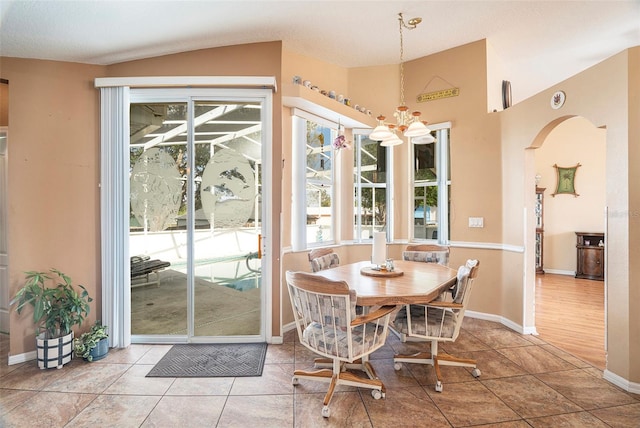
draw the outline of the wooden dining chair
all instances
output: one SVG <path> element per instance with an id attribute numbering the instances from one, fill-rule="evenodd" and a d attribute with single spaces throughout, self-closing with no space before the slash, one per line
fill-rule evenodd
<path id="1" fill-rule="evenodd" d="M 458 358 L 438 351 L 438 343 L 443 342 L 454 342 L 458 337 L 473 286 L 474 281 L 478 275 L 479 264 L 478 260 L 468 260 L 464 266 L 458 268 L 456 290 L 452 302 L 442 301 L 435 301 L 425 305 L 405 305 L 398 313 L 393 323 L 393 328 L 410 338 L 430 343 L 430 350 L 413 354 L 399 354 L 394 356 L 394 370 L 400 370 L 403 363 L 433 364 L 436 376 L 435 391 L 442 392 L 443 388 L 440 367 L 445 365 L 473 368 L 472 373 L 473 377 L 479 377 L 481 373 L 473 359 Z"/>
<path id="2" fill-rule="evenodd" d="M 320 248 L 311 250 L 308 254 L 309 261 L 311 266 L 311 272 L 318 272 L 322 270 L 331 268 L 336 267 L 340 265 L 340 260 L 338 255 L 330 248 Z"/>
<path id="3" fill-rule="evenodd" d="M 390 315 L 397 306 L 383 306 L 373 310 L 365 315 L 356 315 L 355 306 L 357 295 L 344 281 L 333 281 L 321 276 L 307 273 L 286 271 L 286 278 L 300 344 L 317 354 L 332 361 L 332 367 L 313 371 L 295 370 L 292 380 L 293 385 L 297 385 L 300 379 L 328 382 L 329 386 L 323 402 L 322 417 L 330 417 L 329 405 L 337 385 L 346 385 L 371 389 L 372 396 L 377 400 L 385 396 L 385 388 L 368 360 L 368 355 L 384 346 L 387 337 Z M 359 376 L 348 370 L 356 368 L 363 371 L 368 377 Z"/>
<path id="4" fill-rule="evenodd" d="M 434 263 L 440 264 L 445 266 L 449 266 L 449 259 L 450 251 L 448 246 L 444 246 L 431 244 L 413 244 L 407 246 L 403 252 L 403 260 L 419 262 Z M 453 292 L 453 288 L 445 291 L 435 300 L 447 300 L 449 294 Z M 406 336 L 401 336 L 401 341 L 406 341 Z"/>
<path id="5" fill-rule="evenodd" d="M 449 255 L 450 253 L 449 248 L 450 247 L 430 244 L 415 244 L 411 245 L 408 245 L 403 252 L 403 260 L 422 262 L 431 262 L 443 265 L 448 266 L 449 262 Z"/>

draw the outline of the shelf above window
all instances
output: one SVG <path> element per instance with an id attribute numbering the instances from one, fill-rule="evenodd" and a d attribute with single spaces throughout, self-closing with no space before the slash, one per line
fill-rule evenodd
<path id="1" fill-rule="evenodd" d="M 285 107 L 297 108 L 320 117 L 333 121 L 338 122 L 346 128 L 374 128 L 376 125 L 376 119 L 356 110 L 352 106 L 347 106 L 314 90 L 309 89 L 302 85 L 290 84 L 285 84 L 282 89 L 282 102 Z"/>

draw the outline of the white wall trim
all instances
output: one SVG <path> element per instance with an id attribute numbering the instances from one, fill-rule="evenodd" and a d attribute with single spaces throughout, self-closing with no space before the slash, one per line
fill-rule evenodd
<path id="1" fill-rule="evenodd" d="M 465 313 L 466 317 L 485 320 L 495 322 L 503 325 L 521 334 L 526 335 L 538 335 L 537 330 L 533 327 L 525 327 L 499 315 L 490 314 L 479 312 L 466 310 Z"/>
<path id="2" fill-rule="evenodd" d="M 606 380 L 623 389 L 628 392 L 636 394 L 640 394 L 640 383 L 632 382 L 608 370 L 604 370 L 603 377 Z"/>
<path id="3" fill-rule="evenodd" d="M 509 252 L 524 253 L 525 249 L 524 246 L 513 245 L 509 244 L 495 243 L 470 242 L 460 241 L 450 241 L 448 245 L 451 247 L 468 248 L 484 249 L 495 250 L 499 250 Z"/>
<path id="4" fill-rule="evenodd" d="M 450 241 L 448 245 L 451 247 L 460 248 L 471 248 L 495 250 L 499 250 L 509 252 L 524 253 L 524 247 L 515 245 L 495 243 L 468 242 L 460 241 Z M 339 243 L 341 244 L 329 243 L 320 246 L 325 247 L 330 247 L 337 248 L 358 245 L 370 245 L 370 241 L 357 242 L 353 240 L 344 240 Z M 282 247 L 282 254 L 305 251 L 314 246 L 309 246 L 309 248 L 304 248 L 300 250 L 295 250 L 291 246 L 287 247 Z M 414 241 L 400 240 L 396 240 L 388 243 L 390 245 L 406 245 Z M 576 273 L 567 271 L 569 275 L 573 275 Z"/>
<path id="5" fill-rule="evenodd" d="M 14 355 L 10 355 L 8 359 L 8 363 L 9 367 L 11 365 L 18 364 L 34 360 L 38 359 L 37 358 L 37 351 L 34 350 L 26 353 Z"/>
<path id="6" fill-rule="evenodd" d="M 95 78 L 95 88 L 112 87 L 120 87 L 124 86 L 133 88 L 146 87 L 183 87 L 204 86 L 221 87 L 225 86 L 237 88 L 242 87 L 248 87 L 267 88 L 277 92 L 276 80 L 275 76 L 145 76 L 141 77 L 127 77 Z"/>
<path id="7" fill-rule="evenodd" d="M 283 326 L 282 330 L 284 335 L 284 333 L 297 329 L 296 328 L 296 326 L 295 321 L 294 321 L 284 325 Z"/>
<path id="8" fill-rule="evenodd" d="M 562 270 L 556 269 L 552 269 L 544 268 L 544 271 L 545 273 L 562 275 L 573 276 L 575 276 L 575 271 Z"/>

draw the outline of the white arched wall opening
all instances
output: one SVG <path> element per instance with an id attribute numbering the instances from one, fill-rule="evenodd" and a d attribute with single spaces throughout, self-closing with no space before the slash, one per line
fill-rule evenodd
<path id="1" fill-rule="evenodd" d="M 557 183 L 553 163 L 563 167 L 575 166 L 578 162 L 582 165 L 576 175 L 576 192 L 582 195 L 583 200 L 577 201 L 584 205 L 584 198 L 595 199 L 600 206 L 595 207 L 596 212 L 590 214 L 589 219 L 576 218 L 574 230 L 591 229 L 607 232 L 606 216 L 605 177 L 606 136 L 604 129 L 599 128 L 588 119 L 581 116 L 567 115 L 558 118 L 550 122 L 541 129 L 525 152 L 525 193 L 526 197 L 525 220 L 525 281 L 524 302 L 525 325 L 533 326 L 530 331 L 536 332 L 535 323 L 535 243 L 535 199 L 536 175 L 542 172 L 540 187 L 545 187 L 545 209 L 551 199 Z M 602 140 L 601 159 L 584 151 L 572 153 L 570 147 L 565 150 L 559 148 L 557 157 L 544 169 L 536 164 L 536 155 L 545 142 L 554 141 L 554 147 L 558 147 L 554 133 L 569 127 L 569 120 L 574 128 L 582 129 L 582 134 L 590 134 L 597 144 Z M 568 256 L 573 258 L 569 264 L 566 260 L 557 260 L 551 268 L 551 273 L 574 274 L 576 256 L 574 251 Z M 602 179 L 601 188 L 595 188 L 587 182 L 586 174 L 593 174 L 594 168 L 598 177 Z M 556 239 L 564 239 L 563 248 L 574 248 L 576 238 L 571 235 Z M 555 198 L 571 198 L 567 202 L 571 203 L 575 196 L 562 194 Z M 604 293 L 606 298 L 606 270 L 609 264 L 605 263 L 605 274 Z M 567 146 L 575 145 L 575 141 L 568 140 Z M 545 226 L 548 225 L 549 216 L 545 214 Z M 607 246 L 605 246 L 605 261 L 607 258 Z M 592 192 L 602 192 L 594 197 Z M 605 326 L 605 351 L 606 349 L 606 324 Z M 571 243 L 565 241 L 572 239 Z M 554 203 L 562 202 L 553 200 Z M 565 135 L 567 139 L 572 137 Z M 582 138 L 576 135 L 576 139 Z M 606 311 L 606 299 L 604 310 Z"/>

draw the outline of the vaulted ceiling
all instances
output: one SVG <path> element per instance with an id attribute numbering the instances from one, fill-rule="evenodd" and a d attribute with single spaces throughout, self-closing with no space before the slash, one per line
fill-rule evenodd
<path id="1" fill-rule="evenodd" d="M 0 56 L 35 58 L 97 64 L 107 64 L 203 48 L 264 41 L 282 40 L 286 49 L 346 67 L 356 67 L 399 63 L 398 13 L 402 12 L 406 18 L 420 17 L 424 20 L 414 31 L 405 31 L 405 60 L 411 60 L 485 38 L 501 61 L 505 79 L 512 82 L 512 96 L 515 103 L 551 86 L 627 48 L 640 45 L 640 0 L 604 1 L 371 1 L 367 0 L 337 1 L 200 0 L 130 1 L 61 1 L 1 0 Z"/>

